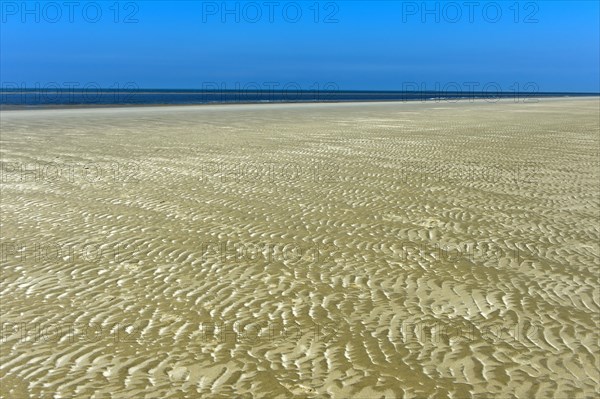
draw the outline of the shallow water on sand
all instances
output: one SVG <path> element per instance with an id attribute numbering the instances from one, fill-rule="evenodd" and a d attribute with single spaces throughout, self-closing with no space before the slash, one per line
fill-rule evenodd
<path id="1" fill-rule="evenodd" d="M 258 397 L 408 398 L 439 397 L 585 398 L 598 394 L 599 232 L 599 100 L 589 99 L 545 99 L 536 103 L 470 101 L 409 103 L 258 105 L 21 111 L 1 112 L 2 169 L 1 396 L 9 398 Z"/>

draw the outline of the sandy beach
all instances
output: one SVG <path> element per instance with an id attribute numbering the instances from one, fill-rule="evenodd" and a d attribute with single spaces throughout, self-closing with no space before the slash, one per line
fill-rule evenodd
<path id="1" fill-rule="evenodd" d="M 600 98 L 545 98 L 537 102 L 489 101 L 229 105 L 0 111 L 2 178 L 1 207 L 1 274 L 2 327 L 0 396 L 7 398 L 165 398 L 218 397 L 313 398 L 592 398 L 599 394 Z"/>

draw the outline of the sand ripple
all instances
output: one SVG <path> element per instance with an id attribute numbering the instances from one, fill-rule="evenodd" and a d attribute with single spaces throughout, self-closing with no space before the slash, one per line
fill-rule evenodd
<path id="1" fill-rule="evenodd" d="M 600 308 L 599 277 L 599 103 L 597 99 L 545 99 L 539 103 L 424 103 L 228 106 L 2 112 L 2 300 L 1 393 L 3 397 L 105 398 L 214 397 L 467 398 L 589 398 L 599 393 L 598 313 Z"/>

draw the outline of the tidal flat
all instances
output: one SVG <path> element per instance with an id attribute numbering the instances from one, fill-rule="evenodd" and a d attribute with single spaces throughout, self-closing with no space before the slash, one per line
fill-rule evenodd
<path id="1" fill-rule="evenodd" d="M 320 104 L 262 104 L 0 111 L 2 179 L 1 202 L 1 396 L 7 398 L 190 398 L 197 397 L 324 398 L 591 398 L 599 395 L 600 98 L 546 98 L 530 102 L 472 100 Z"/>

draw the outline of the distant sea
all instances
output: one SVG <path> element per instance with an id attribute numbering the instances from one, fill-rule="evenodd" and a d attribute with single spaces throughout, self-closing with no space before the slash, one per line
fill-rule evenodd
<path id="1" fill-rule="evenodd" d="M 463 99 L 484 99 L 490 102 L 494 102 L 501 98 L 512 99 L 516 102 L 531 101 L 544 97 L 598 96 L 598 93 L 570 93 L 560 92 L 526 93 L 504 92 L 500 93 L 492 92 L 486 93 L 418 91 L 291 91 L 263 90 L 259 91 L 233 90 L 212 91 L 204 90 L 109 89 L 80 90 L 64 89 L 0 89 L 0 108 L 5 110 L 18 109 L 129 106 L 217 104 L 252 103 L 287 103 L 385 101 L 422 101 L 455 102 Z"/>

